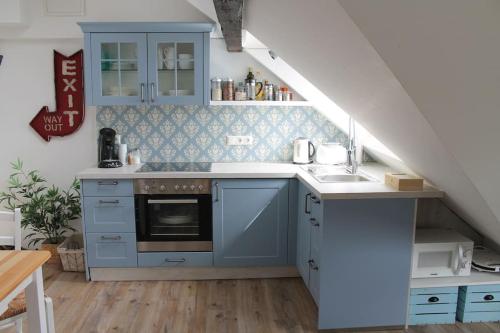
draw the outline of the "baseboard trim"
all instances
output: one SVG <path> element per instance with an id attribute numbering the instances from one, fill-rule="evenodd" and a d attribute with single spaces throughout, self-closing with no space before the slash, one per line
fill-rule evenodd
<path id="1" fill-rule="evenodd" d="M 266 278 L 295 277 L 299 276 L 298 269 L 294 266 L 285 266 L 281 267 L 185 267 L 165 268 L 161 267 L 149 268 L 90 268 L 90 277 L 92 281 L 130 281 L 153 280 L 206 280 L 229 279 L 243 279 Z"/>

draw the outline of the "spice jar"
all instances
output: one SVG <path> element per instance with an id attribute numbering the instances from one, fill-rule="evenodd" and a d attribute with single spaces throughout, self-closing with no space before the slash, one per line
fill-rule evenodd
<path id="1" fill-rule="evenodd" d="M 222 80 L 219 78 L 215 78 L 211 80 L 211 97 L 213 101 L 221 101 L 222 99 L 222 84 L 221 86 Z"/>
<path id="2" fill-rule="evenodd" d="M 222 85 L 222 99 L 225 100 L 231 101 L 234 100 L 234 81 L 231 79 L 229 78 L 225 80 L 224 81 Z"/>
<path id="3" fill-rule="evenodd" d="M 287 87 L 283 87 L 282 90 L 282 100 L 284 101 L 288 101 L 290 100 L 290 96 L 288 90 L 288 88 Z"/>
<path id="4" fill-rule="evenodd" d="M 238 101 L 243 101 L 247 99 L 247 96 L 245 86 L 243 82 L 239 82 L 238 86 L 235 89 L 235 100 Z"/>

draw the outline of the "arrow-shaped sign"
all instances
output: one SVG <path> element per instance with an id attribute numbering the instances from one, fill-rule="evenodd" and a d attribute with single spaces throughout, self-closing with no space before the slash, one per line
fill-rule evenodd
<path id="1" fill-rule="evenodd" d="M 55 93 L 56 97 L 56 110 L 51 112 L 47 106 L 43 106 L 36 116 L 30 121 L 30 125 L 46 142 L 50 141 L 51 137 L 62 137 L 73 133 L 80 128 L 85 116 L 83 78 L 83 49 L 68 57 L 54 50 Z"/>

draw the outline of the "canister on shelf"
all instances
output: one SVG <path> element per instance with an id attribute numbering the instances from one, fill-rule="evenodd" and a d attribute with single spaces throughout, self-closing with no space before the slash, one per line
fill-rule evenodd
<path id="1" fill-rule="evenodd" d="M 232 79 L 228 78 L 227 79 L 223 81 L 222 88 L 222 99 L 225 100 L 231 101 L 234 100 L 234 82 Z"/>
<path id="2" fill-rule="evenodd" d="M 290 95 L 287 87 L 283 87 L 282 90 L 282 100 L 285 101 L 290 101 L 290 97 L 291 97 Z"/>
<path id="3" fill-rule="evenodd" d="M 213 78 L 211 81 L 211 97 L 213 101 L 221 101 L 222 99 L 222 80 L 219 78 Z"/>
<path id="4" fill-rule="evenodd" d="M 238 86 L 235 89 L 235 100 L 238 101 L 244 101 L 248 98 L 247 97 L 245 86 L 243 82 L 239 82 Z"/>
<path id="5" fill-rule="evenodd" d="M 274 88 L 274 100 L 277 101 L 281 101 L 283 100 L 282 96 L 282 92 L 280 87 L 279 85 L 275 85 Z"/>
<path id="6" fill-rule="evenodd" d="M 268 101 L 272 101 L 273 99 L 273 85 L 266 80 L 264 86 L 264 100 Z"/>

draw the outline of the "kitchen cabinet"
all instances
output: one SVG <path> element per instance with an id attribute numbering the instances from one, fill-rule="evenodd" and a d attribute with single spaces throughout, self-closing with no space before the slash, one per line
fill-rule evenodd
<path id="1" fill-rule="evenodd" d="M 87 105 L 126 105 L 171 104 L 185 105 L 202 104 L 209 105 L 209 34 L 212 29 L 212 23 L 79 23 L 85 34 L 85 79 L 86 101 Z"/>
<path id="2" fill-rule="evenodd" d="M 89 267 L 137 267 L 137 258 L 134 201 L 132 179 L 100 179 L 98 180 L 82 180 L 81 184 L 82 192 L 82 225 L 86 255 L 86 278 L 90 280 Z"/>
<path id="3" fill-rule="evenodd" d="M 321 200 L 317 199 L 315 195 L 310 192 L 303 184 L 300 183 L 298 193 L 298 216 L 297 239 L 297 266 L 298 270 L 315 301 L 318 303 L 319 295 L 319 271 L 321 236 L 321 226 L 323 217 L 323 213 Z"/>
<path id="4" fill-rule="evenodd" d="M 288 201 L 288 195 L 289 179 L 257 179 L 233 180 L 214 180 L 213 207 L 213 237 L 214 266 L 274 266 L 287 265 L 288 229 L 289 212 Z"/>

